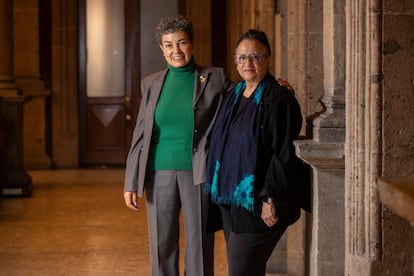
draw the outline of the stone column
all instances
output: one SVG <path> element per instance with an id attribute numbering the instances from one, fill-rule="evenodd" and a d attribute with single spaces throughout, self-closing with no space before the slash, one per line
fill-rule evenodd
<path id="1" fill-rule="evenodd" d="M 1 195 L 30 195 L 31 191 L 31 178 L 23 168 L 22 125 L 22 110 L 25 99 L 21 94 L 18 88 L 14 83 L 13 72 L 13 39 L 12 0 L 0 0 L 0 179 Z"/>
<path id="2" fill-rule="evenodd" d="M 45 88 L 45 84 L 41 79 L 39 59 L 39 34 L 40 30 L 39 21 L 39 0 L 28 1 L 22 0 L 13 0 L 14 20 L 14 30 L 13 34 L 14 40 L 14 72 L 15 82 L 22 91 L 23 95 L 31 97 L 31 101 L 26 104 L 24 108 L 24 159 L 25 167 L 37 169 L 47 169 L 51 167 L 51 159 L 46 150 L 47 139 L 46 135 L 47 131 L 47 122 L 46 115 L 47 111 L 46 102 L 51 92 Z"/>
<path id="3" fill-rule="evenodd" d="M 346 232 L 345 271 L 346 275 L 414 275 L 413 257 L 414 227 L 379 201 L 378 177 L 405 176 L 414 176 L 414 154 L 412 141 L 414 134 L 414 66 L 414 48 L 412 32 L 407 30 L 414 30 L 414 2 L 410 0 L 347 0 L 346 8 L 347 20 L 347 50 L 346 113 L 347 117 L 346 156 Z M 394 202 L 399 200 L 395 197 Z"/>
<path id="4" fill-rule="evenodd" d="M 297 155 L 313 167 L 313 181 L 312 226 L 310 248 L 309 275 L 321 276 L 344 275 L 345 231 L 344 202 L 345 190 L 344 186 L 345 166 L 344 152 L 345 130 L 345 50 L 343 46 L 345 39 L 345 0 L 336 1 L 323 0 L 323 54 L 323 93 L 322 102 L 325 111 L 312 121 L 313 140 L 303 140 L 295 142 Z"/>

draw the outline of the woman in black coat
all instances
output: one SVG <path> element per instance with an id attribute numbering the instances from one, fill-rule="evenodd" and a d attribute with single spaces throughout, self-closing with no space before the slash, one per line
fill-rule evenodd
<path id="1" fill-rule="evenodd" d="M 239 74 L 243 79 L 225 99 L 219 111 L 211 137 L 211 145 L 208 160 L 209 181 L 207 187 L 212 202 L 219 206 L 227 247 L 227 257 L 230 276 L 256 276 L 265 275 L 267 261 L 276 245 L 288 226 L 298 220 L 304 193 L 301 182 L 297 176 L 302 176 L 303 164 L 295 155 L 293 141 L 298 138 L 302 123 L 302 119 L 300 107 L 293 93 L 286 87 L 280 86 L 277 80 L 268 72 L 271 50 L 266 34 L 257 30 L 249 30 L 240 37 L 236 44 L 235 62 Z"/>

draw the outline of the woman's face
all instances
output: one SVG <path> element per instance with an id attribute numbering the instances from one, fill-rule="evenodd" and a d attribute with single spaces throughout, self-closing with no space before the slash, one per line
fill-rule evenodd
<path id="1" fill-rule="evenodd" d="M 252 39 L 243 39 L 239 44 L 236 49 L 235 62 L 237 66 L 237 70 L 239 74 L 245 81 L 250 82 L 260 82 L 265 76 L 267 72 L 267 67 L 269 62 L 269 58 L 266 52 L 266 47 L 260 42 L 256 40 Z"/>
<path id="2" fill-rule="evenodd" d="M 192 44 L 189 38 L 187 33 L 183 31 L 179 31 L 175 32 L 162 35 L 161 39 L 161 43 L 160 47 L 163 53 L 163 55 L 167 63 L 172 66 L 178 68 L 186 66 L 190 61 L 192 57 Z"/>

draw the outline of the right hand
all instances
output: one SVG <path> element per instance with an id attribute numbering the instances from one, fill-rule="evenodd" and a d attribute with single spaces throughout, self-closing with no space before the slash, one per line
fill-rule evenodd
<path id="1" fill-rule="evenodd" d="M 277 80 L 279 84 L 280 85 L 286 87 L 288 90 L 293 91 L 293 89 L 289 82 L 286 80 L 284 80 L 280 78 L 277 79 Z"/>
<path id="2" fill-rule="evenodd" d="M 131 209 L 137 211 L 138 209 L 137 193 L 135 192 L 124 192 L 124 198 L 126 206 Z"/>
<path id="3" fill-rule="evenodd" d="M 276 214 L 276 207 L 274 203 L 275 202 L 266 203 L 268 202 L 263 202 L 262 205 L 262 210 L 261 217 L 265 224 L 269 227 L 270 227 L 276 224 L 278 220 L 278 216 Z"/>

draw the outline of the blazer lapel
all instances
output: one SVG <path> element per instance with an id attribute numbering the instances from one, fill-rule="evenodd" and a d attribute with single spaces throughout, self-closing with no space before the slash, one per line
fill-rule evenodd
<path id="1" fill-rule="evenodd" d="M 159 99 L 160 93 L 161 95 L 162 86 L 164 82 L 168 69 L 165 69 L 163 73 L 158 78 L 154 79 L 152 85 L 151 84 L 150 98 L 150 102 L 149 102 L 151 110 L 154 111 L 156 107 L 157 103 Z"/>
<path id="2" fill-rule="evenodd" d="M 204 92 L 208 82 L 210 73 L 199 68 L 198 67 L 196 71 L 195 82 L 195 94 L 193 102 L 194 107 L 195 106 L 199 100 L 201 96 Z"/>

